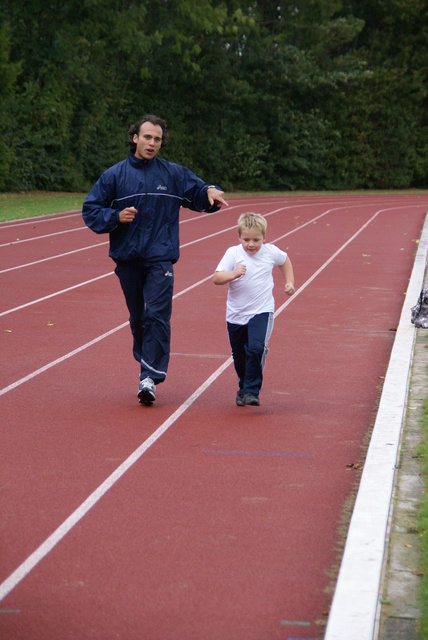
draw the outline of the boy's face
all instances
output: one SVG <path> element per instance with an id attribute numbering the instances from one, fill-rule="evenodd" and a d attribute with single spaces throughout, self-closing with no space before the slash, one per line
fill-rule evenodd
<path id="1" fill-rule="evenodd" d="M 251 255 L 256 254 L 260 249 L 264 241 L 264 237 L 262 233 L 258 230 L 253 228 L 251 229 L 244 228 L 241 232 L 240 237 L 240 241 L 245 252 Z"/>

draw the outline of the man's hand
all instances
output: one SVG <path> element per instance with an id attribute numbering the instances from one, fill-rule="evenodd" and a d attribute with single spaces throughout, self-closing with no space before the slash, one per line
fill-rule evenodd
<path id="1" fill-rule="evenodd" d="M 119 221 L 122 223 L 131 223 L 134 219 L 137 213 L 137 209 L 134 207 L 130 207 L 122 210 L 119 214 Z"/>
<path id="2" fill-rule="evenodd" d="M 223 199 L 224 192 L 217 189 L 217 188 L 213 187 L 209 187 L 207 191 L 207 196 L 210 204 L 212 207 L 215 203 L 216 204 L 221 208 L 223 204 L 224 205 L 228 206 L 228 203 Z"/>

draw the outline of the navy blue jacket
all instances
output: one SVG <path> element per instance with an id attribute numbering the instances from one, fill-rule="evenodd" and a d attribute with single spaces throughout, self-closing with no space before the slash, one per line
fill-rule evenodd
<path id="1" fill-rule="evenodd" d="M 162 260 L 176 262 L 179 257 L 179 211 L 181 206 L 197 211 L 213 212 L 218 210 L 218 205 L 210 206 L 207 195 L 208 185 L 185 167 L 156 157 L 148 161 L 138 159 L 131 152 L 127 159 L 106 170 L 92 188 L 83 205 L 82 214 L 86 225 L 96 233 L 110 233 L 110 257 L 116 261 L 126 261 L 138 259 L 152 262 Z M 123 224 L 119 222 L 119 211 L 132 206 L 139 211 L 132 222 Z"/>

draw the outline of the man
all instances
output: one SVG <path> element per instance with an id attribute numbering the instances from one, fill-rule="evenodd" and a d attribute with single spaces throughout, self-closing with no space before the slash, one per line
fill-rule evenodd
<path id="1" fill-rule="evenodd" d="M 133 353 L 141 368 L 138 398 L 141 404 L 152 405 L 155 400 L 155 386 L 165 380 L 170 356 L 170 324 L 173 290 L 173 266 L 179 258 L 179 211 L 181 206 L 197 211 L 214 212 L 227 204 L 219 187 L 207 184 L 186 167 L 157 158 L 157 154 L 166 143 L 168 136 L 166 122 L 154 115 L 147 115 L 129 129 L 129 145 L 131 150 L 127 159 L 106 170 L 93 187 L 83 205 L 82 215 L 87 226 L 97 233 L 110 233 L 110 256 L 116 264 L 115 272 L 119 278 L 130 315 L 129 321 L 133 337 Z"/>

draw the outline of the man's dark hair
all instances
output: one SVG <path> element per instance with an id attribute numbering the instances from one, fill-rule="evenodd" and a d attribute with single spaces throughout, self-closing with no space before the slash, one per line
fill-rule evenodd
<path id="1" fill-rule="evenodd" d="M 149 122 L 162 128 L 162 140 L 161 147 L 165 147 L 168 139 L 168 135 L 166 121 L 154 115 L 150 114 L 146 114 L 136 123 L 130 126 L 128 133 L 129 138 L 128 141 L 129 146 L 132 153 L 135 153 L 136 149 L 136 145 L 133 138 L 136 133 L 138 135 L 141 127 L 145 122 Z"/>

